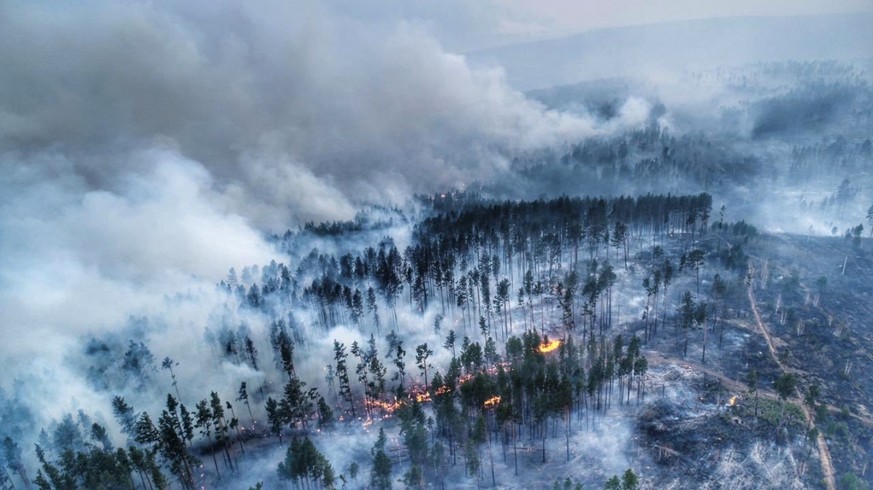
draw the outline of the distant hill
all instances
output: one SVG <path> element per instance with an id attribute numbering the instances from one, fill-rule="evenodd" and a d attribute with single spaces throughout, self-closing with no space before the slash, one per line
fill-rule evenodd
<path id="1" fill-rule="evenodd" d="M 475 65 L 499 65 L 505 68 L 509 83 L 519 90 L 530 90 L 608 77 L 638 77 L 657 82 L 660 78 L 672 79 L 683 71 L 763 61 L 794 60 L 850 59 L 873 57 L 873 12 L 864 14 L 778 17 L 736 17 L 687 21 L 594 30 L 561 38 L 499 47 L 467 53 L 467 57 Z"/>

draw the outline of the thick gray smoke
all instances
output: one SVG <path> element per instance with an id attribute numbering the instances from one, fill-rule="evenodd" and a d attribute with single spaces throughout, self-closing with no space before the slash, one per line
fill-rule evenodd
<path id="1" fill-rule="evenodd" d="M 184 2 L 90 2 L 82 4 L 4 3 L 0 12 L 0 59 L 8 69 L 0 75 L 0 149 L 17 150 L 18 165 L 35 166 L 34 156 L 49 148 L 71 158 L 71 172 L 92 188 L 113 188 L 131 172 L 152 167 L 156 162 L 131 157 L 131 152 L 157 145 L 173 147 L 179 155 L 203 164 L 224 198 L 221 204 L 260 225 L 283 227 L 292 219 L 349 218 L 355 204 L 365 201 L 398 200 L 414 192 L 459 185 L 506 170 L 505 152 L 549 145 L 593 133 L 592 123 L 582 118 L 549 111 L 506 86 L 501 70 L 472 70 L 462 56 L 447 53 L 421 25 L 402 22 L 367 23 L 311 1 L 203 4 Z"/>
<path id="2" fill-rule="evenodd" d="M 0 349 L 2 366 L 18 366 L 1 384 L 8 387 L 15 375 L 33 381 L 21 395 L 43 410 L 41 421 L 81 407 L 107 406 L 78 375 L 82 339 L 123 329 L 130 315 L 159 319 L 165 332 L 152 346 L 156 354 L 193 353 L 179 348 L 201 340 L 207 318 L 222 303 L 213 286 L 229 269 L 281 260 L 263 238 L 264 231 L 280 231 L 308 220 L 351 219 L 360 203 L 401 203 L 414 193 L 457 187 L 509 171 L 511 153 L 551 146 L 618 127 L 598 127 L 586 117 L 548 110 L 508 86 L 500 69 L 470 69 L 464 57 L 445 51 L 434 36 L 448 25 L 419 5 L 434 22 L 406 21 L 417 13 L 373 17 L 370 10 L 303 0 L 250 2 L 113 2 L 97 0 L 71 4 L 55 2 L 3 2 L 0 6 L 0 218 L 0 326 L 6 337 Z M 457 19 L 486 25 L 494 19 L 460 1 Z M 200 375 L 182 368 L 182 378 L 195 379 Z M 244 378 L 245 373 L 220 373 L 230 379 Z M 210 380 L 200 378 L 197 388 L 208 389 Z M 627 124 L 639 123 L 630 110 Z"/>

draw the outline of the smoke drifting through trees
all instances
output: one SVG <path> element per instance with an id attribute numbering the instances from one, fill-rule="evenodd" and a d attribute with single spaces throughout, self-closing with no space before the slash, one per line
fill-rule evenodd
<path id="1" fill-rule="evenodd" d="M 435 214 L 416 227 L 412 243 L 401 253 L 390 241 L 339 257 L 314 251 L 301 258 L 293 273 L 283 262 L 231 272 L 218 288 L 224 303 L 214 313 L 200 345 L 206 344 L 211 361 L 180 379 L 190 355 L 163 361 L 165 380 L 159 382 L 155 358 L 144 340 L 113 344 L 95 339 L 87 351 L 92 363 L 121 356 L 122 365 L 88 370 L 95 387 L 160 392 L 192 393 L 190 376 L 208 374 L 208 365 L 245 372 L 236 402 L 256 405 L 249 428 L 235 416 L 226 418 L 220 393 L 213 391 L 190 411 L 171 394 L 159 416 L 134 410 L 123 398 L 115 397 L 114 413 L 123 430 L 164 466 L 182 487 L 195 485 L 195 453 L 207 451 L 217 478 L 233 476 L 251 436 L 267 430 L 281 439 L 283 432 L 312 430 L 307 423 L 315 418 L 321 430 L 330 430 L 338 410 L 340 424 L 352 423 L 363 413 L 367 421 L 393 414 L 400 420 L 411 462 L 405 478 L 434 480 L 443 466 L 462 458 L 474 476 L 481 472 L 482 444 L 499 439 L 503 459 L 525 433 L 541 442 L 542 459 L 547 460 L 548 422 L 562 418 L 566 426 L 566 455 L 569 459 L 573 418 L 597 427 L 598 414 L 616 399 L 621 405 L 644 395 L 641 379 L 647 364 L 639 352 L 640 338 L 633 337 L 625 351 L 623 337 L 607 338 L 612 317 L 599 296 L 607 294 L 609 282 L 598 268 L 613 249 L 640 248 L 678 233 L 690 240 L 707 233 L 711 196 L 648 196 L 636 199 L 568 199 L 528 203 L 491 203 L 456 194 L 426 201 Z M 362 315 L 361 289 L 378 291 L 372 304 L 400 318 L 387 337 L 387 347 L 374 336 L 380 325 Z M 563 301 L 557 356 L 537 331 L 549 316 L 549 330 L 554 330 L 548 304 Z M 305 475 L 328 484 L 332 469 L 315 462 L 314 470 L 293 470 L 289 459 L 280 474 L 293 480 Z M 319 378 L 320 359 L 331 358 L 336 390 L 332 395 Z M 416 346 L 417 374 L 405 373 L 402 342 Z M 312 232 L 304 230 L 277 238 L 280 248 L 290 249 Z M 45 459 L 40 474 L 66 473 L 70 478 L 87 478 Z M 163 334 L 141 321 L 131 325 L 142 339 Z M 574 270 L 588 271 L 583 294 L 567 281 L 576 282 Z M 138 445 L 116 452 L 115 458 L 140 459 Z M 69 421 L 54 429 L 76 434 L 86 426 Z M 626 228 L 628 244 L 608 238 L 615 228 Z M 381 359 L 395 356 L 391 385 Z M 508 296 L 506 282 L 519 285 L 519 302 Z M 68 448 L 95 457 L 103 454 L 82 445 Z M 162 478 L 148 461 L 142 466 L 157 483 Z M 427 423 L 420 403 L 431 404 L 433 424 Z M 223 392 L 236 394 L 236 386 L 219 377 Z M 262 328 L 232 323 L 236 317 L 258 322 Z M 486 424 L 469 438 L 461 427 Z M 473 325 L 461 299 L 480 321 Z M 458 329 L 449 331 L 444 343 L 441 323 Z M 428 446 L 427 431 L 442 441 Z M 50 446 L 56 458 L 66 449 Z M 311 353 L 301 366 L 299 352 Z M 528 320 L 527 306 L 539 313 Z M 137 401 L 152 405 L 140 392 Z M 230 451 L 235 439 L 241 452 Z M 435 323 L 426 319 L 436 315 L 443 319 Z M 332 344 L 315 340 L 326 335 Z M 443 346 L 437 354 L 428 345 Z"/>

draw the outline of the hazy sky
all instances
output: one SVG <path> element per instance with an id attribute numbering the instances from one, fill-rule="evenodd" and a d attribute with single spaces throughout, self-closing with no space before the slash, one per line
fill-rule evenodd
<path id="1" fill-rule="evenodd" d="M 388 25 L 398 22 L 406 22 L 428 31 L 449 51 L 461 52 L 594 29 L 704 18 L 738 16 L 779 16 L 873 12 L 873 0 L 767 0 L 727 0 L 723 1 L 701 0 L 537 0 L 359 0 L 352 2 L 324 0 L 323 4 L 337 16 L 353 18 L 363 23 Z"/>
<path id="2" fill-rule="evenodd" d="M 509 11 L 502 14 L 501 27 L 505 32 L 527 33 L 531 34 L 579 30 L 704 18 L 753 15 L 768 16 L 826 14 L 873 11 L 873 0 L 768 0 L 763 2 L 759 0 L 614 0 L 610 1 L 594 0 L 497 0 L 499 4 Z"/>

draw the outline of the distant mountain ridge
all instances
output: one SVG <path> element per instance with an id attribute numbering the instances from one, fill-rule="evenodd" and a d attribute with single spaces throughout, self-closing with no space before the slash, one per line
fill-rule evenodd
<path id="1" fill-rule="evenodd" d="M 683 71 L 764 61 L 793 60 L 850 59 L 873 58 L 873 13 L 779 17 L 733 17 L 695 20 L 593 30 L 565 37 L 504 46 L 466 53 L 468 60 L 475 65 L 500 65 L 506 70 L 508 83 L 520 90 L 530 90 L 608 77 L 643 77 L 656 80 L 663 77 L 674 78 Z"/>

